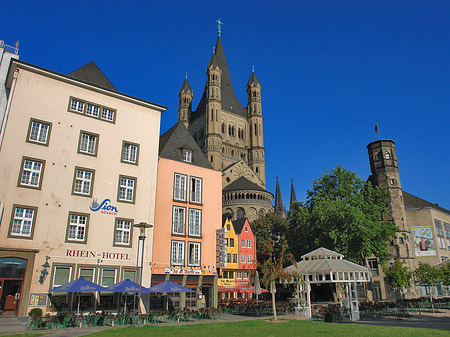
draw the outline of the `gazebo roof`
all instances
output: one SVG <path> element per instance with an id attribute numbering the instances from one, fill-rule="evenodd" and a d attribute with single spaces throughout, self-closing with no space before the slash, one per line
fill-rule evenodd
<path id="1" fill-rule="evenodd" d="M 286 268 L 287 271 L 293 271 L 296 269 L 300 275 L 323 274 L 327 274 L 333 272 L 369 272 L 368 268 L 359 265 L 343 259 L 343 255 L 322 247 L 302 256 L 302 260 L 293 265 Z"/>

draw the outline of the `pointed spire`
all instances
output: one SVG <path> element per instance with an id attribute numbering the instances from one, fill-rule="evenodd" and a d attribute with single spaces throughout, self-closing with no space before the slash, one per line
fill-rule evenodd
<path id="1" fill-rule="evenodd" d="M 261 86 L 259 81 L 254 71 L 253 71 L 247 84 L 247 87 L 254 86 L 259 86 L 257 85 Z"/>
<path id="2" fill-rule="evenodd" d="M 183 83 L 179 91 L 179 95 L 184 92 L 188 93 L 191 92 L 191 93 L 193 92 L 190 85 L 188 80 L 187 77 L 187 72 L 186 74 L 186 78 Z"/>
<path id="3" fill-rule="evenodd" d="M 297 201 L 295 192 L 294 188 L 293 179 L 291 179 L 291 188 L 290 201 L 290 205 L 292 205 L 292 203 Z"/>
<path id="4" fill-rule="evenodd" d="M 274 212 L 280 216 L 285 216 L 285 211 L 283 205 L 280 187 L 279 185 L 278 176 L 276 178 L 276 186 L 275 199 Z"/>

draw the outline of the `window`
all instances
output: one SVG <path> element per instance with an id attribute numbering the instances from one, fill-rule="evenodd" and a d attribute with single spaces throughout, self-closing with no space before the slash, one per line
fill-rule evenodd
<path id="1" fill-rule="evenodd" d="M 71 111 L 83 113 L 84 112 L 85 102 L 72 98 L 70 104 L 70 109 Z"/>
<path id="2" fill-rule="evenodd" d="M 137 277 L 137 272 L 136 270 L 128 269 L 124 269 L 123 272 L 123 280 L 129 279 L 130 280 L 134 282 L 137 282 L 136 275 Z"/>
<path id="3" fill-rule="evenodd" d="M 115 246 L 131 246 L 132 224 L 132 220 L 128 219 L 119 219 L 117 218 L 115 222 L 115 226 L 114 243 Z"/>
<path id="4" fill-rule="evenodd" d="M 446 247 L 445 241 L 444 234 L 442 227 L 442 224 L 440 220 L 434 219 L 435 224 L 437 239 L 439 247 L 445 249 Z"/>
<path id="5" fill-rule="evenodd" d="M 188 149 L 183 149 L 183 160 L 184 162 L 188 162 L 191 163 L 192 161 L 192 151 Z"/>
<path id="6" fill-rule="evenodd" d="M 260 210 L 259 213 L 259 219 L 263 219 L 265 215 L 265 214 L 264 210 Z"/>
<path id="7" fill-rule="evenodd" d="M 229 271 L 228 273 L 228 277 L 229 279 L 233 279 L 234 277 L 234 271 Z"/>
<path id="8" fill-rule="evenodd" d="M 72 192 L 74 194 L 86 196 L 91 197 L 92 195 L 92 188 L 94 177 L 94 171 L 92 170 L 79 167 L 75 167 L 74 178 Z"/>
<path id="9" fill-rule="evenodd" d="M 387 150 L 385 153 L 385 159 L 390 159 L 390 154 Z"/>
<path id="10" fill-rule="evenodd" d="M 230 238 L 229 241 L 229 243 L 230 247 L 234 247 L 234 238 Z"/>
<path id="11" fill-rule="evenodd" d="M 37 208 L 27 206 L 13 205 L 13 207 L 10 225 L 9 233 L 8 237 L 19 237 L 31 239 L 33 235 L 34 229 L 35 220 L 37 211 Z"/>
<path id="12" fill-rule="evenodd" d="M 232 258 L 233 256 L 233 263 L 237 263 L 237 254 L 233 254 Z"/>
<path id="13" fill-rule="evenodd" d="M 184 265 L 184 248 L 185 242 L 177 241 L 172 241 L 171 258 L 171 264 L 174 265 Z"/>
<path id="14" fill-rule="evenodd" d="M 189 242 L 188 245 L 188 265 L 191 266 L 200 266 L 200 259 L 201 247 L 200 243 Z"/>
<path id="15" fill-rule="evenodd" d="M 246 263 L 246 255 L 245 254 L 241 254 L 241 257 L 240 262 L 242 263 Z"/>
<path id="16" fill-rule="evenodd" d="M 187 181 L 187 176 L 181 174 L 175 173 L 174 178 L 174 199 L 177 200 L 182 201 L 186 201 Z"/>
<path id="17" fill-rule="evenodd" d="M 119 176 L 119 186 L 118 201 L 125 202 L 134 203 L 135 201 L 136 182 L 136 178 L 133 177 Z"/>
<path id="18" fill-rule="evenodd" d="M 87 231 L 89 216 L 88 214 L 69 213 L 69 222 L 67 232 L 67 241 L 72 241 L 77 242 L 86 243 L 87 239 Z"/>
<path id="19" fill-rule="evenodd" d="M 444 222 L 444 228 L 447 242 L 447 246 L 450 251 L 450 224 Z"/>
<path id="20" fill-rule="evenodd" d="M 102 269 L 101 272 L 101 281 L 100 285 L 104 287 L 107 287 L 112 285 L 116 283 L 116 278 L 117 270 L 115 269 Z"/>
<path id="21" fill-rule="evenodd" d="M 100 107 L 89 103 L 87 103 L 86 111 L 86 115 L 95 117 L 99 117 L 99 115 Z"/>
<path id="22" fill-rule="evenodd" d="M 236 279 L 242 279 L 242 272 L 241 271 L 237 271 L 236 274 Z"/>
<path id="23" fill-rule="evenodd" d="M 227 263 L 231 263 L 231 253 L 227 253 L 226 261 Z"/>
<path id="24" fill-rule="evenodd" d="M 138 157 L 139 145 L 137 144 L 132 143 L 124 141 L 123 140 L 122 153 L 122 162 L 127 163 L 138 165 Z"/>
<path id="25" fill-rule="evenodd" d="M 245 232 L 246 232 L 250 231 L 248 230 L 248 226 L 245 226 Z"/>
<path id="26" fill-rule="evenodd" d="M 192 236 L 201 236 L 201 210 L 193 209 L 189 209 L 189 235 Z"/>
<path id="27" fill-rule="evenodd" d="M 368 259 L 368 264 L 369 268 L 373 275 L 379 275 L 378 264 L 377 259 Z"/>
<path id="28" fill-rule="evenodd" d="M 244 279 L 248 279 L 248 272 L 243 272 L 243 277 Z"/>
<path id="29" fill-rule="evenodd" d="M 246 240 L 242 239 L 244 240 L 241 240 L 241 248 L 246 248 Z"/>
<path id="30" fill-rule="evenodd" d="M 18 186 L 39 189 L 41 188 L 41 183 L 43 171 L 44 171 L 45 161 L 37 159 L 31 158 L 23 157 L 19 179 Z"/>
<path id="31" fill-rule="evenodd" d="M 247 240 L 247 248 L 251 248 L 251 240 Z"/>
<path id="32" fill-rule="evenodd" d="M 53 287 L 57 287 L 67 283 L 71 280 L 72 274 L 72 267 L 68 266 L 55 266 L 54 270 L 53 279 Z"/>
<path id="33" fill-rule="evenodd" d="M 108 121 L 114 122 L 114 118 L 115 114 L 114 110 L 112 110 L 108 108 L 102 107 L 101 119 Z"/>
<path id="34" fill-rule="evenodd" d="M 172 234 L 176 234 L 185 235 L 186 208 L 182 207 L 174 206 L 173 209 L 173 219 L 172 230 Z"/>
<path id="35" fill-rule="evenodd" d="M 79 153 L 95 156 L 97 155 L 98 141 L 99 135 L 91 133 L 89 133 L 85 131 L 81 131 L 80 133 L 79 146 Z"/>
<path id="36" fill-rule="evenodd" d="M 201 203 L 202 201 L 202 178 L 192 177 L 190 179 L 190 202 L 197 203 Z"/>
<path id="37" fill-rule="evenodd" d="M 247 263 L 252 263 L 252 255 L 247 255 Z"/>
<path id="38" fill-rule="evenodd" d="M 79 278 L 83 278 L 91 282 L 95 282 L 95 269 L 93 268 L 84 267 L 80 267 L 78 276 Z"/>
<path id="39" fill-rule="evenodd" d="M 236 213 L 237 219 L 237 220 L 242 219 L 246 218 L 245 217 L 245 210 L 243 208 L 239 208 Z"/>
<path id="40" fill-rule="evenodd" d="M 27 142 L 30 142 L 42 145 L 44 145 L 48 146 L 49 140 L 50 131 L 51 127 L 51 123 L 42 121 L 35 119 L 32 118 L 30 121 L 28 133 L 27 138 Z"/>

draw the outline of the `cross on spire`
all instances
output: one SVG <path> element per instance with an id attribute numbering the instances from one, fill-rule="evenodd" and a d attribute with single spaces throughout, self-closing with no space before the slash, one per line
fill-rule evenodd
<path id="1" fill-rule="evenodd" d="M 188 72 L 186 72 L 186 80 L 188 77 Z"/>
<path id="2" fill-rule="evenodd" d="M 216 21 L 218 24 L 218 34 L 220 37 L 221 33 L 221 25 L 223 25 L 223 23 L 220 19 L 220 18 L 217 20 Z"/>

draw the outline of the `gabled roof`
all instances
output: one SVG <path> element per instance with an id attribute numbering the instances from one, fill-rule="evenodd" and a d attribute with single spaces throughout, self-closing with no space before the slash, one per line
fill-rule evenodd
<path id="1" fill-rule="evenodd" d="M 241 104 L 235 95 L 225 55 L 224 50 L 220 36 L 219 35 L 214 52 L 208 65 L 208 67 L 212 65 L 220 68 L 222 72 L 221 79 L 221 93 L 222 109 L 235 114 L 245 117 L 247 117 L 247 111 Z M 206 82 L 202 97 L 195 111 L 191 115 L 191 121 L 192 121 L 204 115 L 206 111 L 207 89 L 207 84 Z"/>
<path id="2" fill-rule="evenodd" d="M 192 160 L 190 164 L 204 168 L 213 169 L 213 168 L 187 129 L 182 122 L 179 122 L 162 135 L 160 137 L 159 157 L 176 161 L 183 162 L 183 149 L 187 149 L 192 150 Z"/>
<path id="3" fill-rule="evenodd" d="M 233 221 L 232 222 L 235 232 L 238 235 L 240 235 L 246 222 L 248 222 L 248 219 L 246 218 L 242 219 L 240 219 Z"/>
<path id="4" fill-rule="evenodd" d="M 115 91 L 117 90 L 103 73 L 93 61 L 92 61 L 87 64 L 70 73 L 68 76 L 102 87 Z"/>
<path id="5" fill-rule="evenodd" d="M 254 183 L 250 181 L 244 177 L 240 177 L 235 181 L 230 184 L 223 189 L 224 193 L 225 191 L 244 190 L 248 190 L 261 191 L 269 193 L 271 193 Z"/>
<path id="6" fill-rule="evenodd" d="M 415 196 L 404 191 L 403 192 L 402 190 L 404 203 L 407 210 L 410 209 L 429 208 L 433 208 L 449 215 L 450 215 L 450 210 L 444 209 L 446 208 L 441 207 L 437 204 L 432 203 Z"/>

